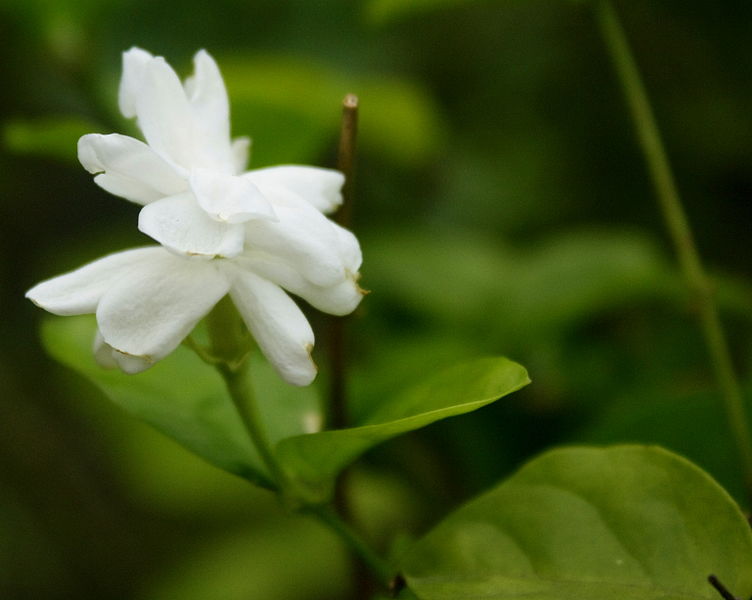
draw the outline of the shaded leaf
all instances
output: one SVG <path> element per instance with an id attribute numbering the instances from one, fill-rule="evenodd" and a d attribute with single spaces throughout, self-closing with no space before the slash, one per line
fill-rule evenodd
<path id="1" fill-rule="evenodd" d="M 660 448 L 645 446 L 619 446 L 608 448 L 570 448 L 551 451 L 530 462 L 508 480 L 450 515 L 409 551 L 402 564 L 410 586 L 422 600 L 461 600 L 469 598 L 551 600 L 710 600 L 718 597 L 705 578 L 715 573 L 736 596 L 747 598 L 752 592 L 752 534 L 744 516 L 725 491 L 703 471 L 685 459 Z"/>
<path id="2" fill-rule="evenodd" d="M 423 383 L 388 399 L 369 415 L 356 427 L 288 438 L 280 442 L 276 449 L 277 455 L 290 475 L 307 488 L 312 500 L 324 501 L 331 494 L 334 478 L 347 465 L 367 450 L 397 435 L 423 427 L 439 420 L 475 410 L 519 389 L 530 382 L 524 367 L 504 358 L 494 357 L 478 359 L 461 364 L 434 375 Z"/>

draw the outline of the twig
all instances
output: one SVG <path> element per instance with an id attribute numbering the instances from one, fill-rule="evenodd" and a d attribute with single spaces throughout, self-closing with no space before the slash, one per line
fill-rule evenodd
<path id="1" fill-rule="evenodd" d="M 678 260 L 688 286 L 695 297 L 699 320 L 722 397 L 727 422 L 735 442 L 742 466 L 748 497 L 752 499 L 752 442 L 742 395 L 714 297 L 714 290 L 702 265 L 692 231 L 682 205 L 675 181 L 647 94 L 638 69 L 617 14 L 610 0 L 601 0 L 597 5 L 599 23 L 628 104 L 638 137 L 667 228 L 674 245 Z"/>

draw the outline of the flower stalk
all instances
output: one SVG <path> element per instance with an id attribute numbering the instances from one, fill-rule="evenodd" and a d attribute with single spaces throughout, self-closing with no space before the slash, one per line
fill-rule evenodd
<path id="1" fill-rule="evenodd" d="M 342 191 L 343 201 L 334 219 L 342 226 L 349 228 L 352 222 L 353 200 L 353 180 L 355 169 L 355 164 L 358 118 L 358 97 L 349 93 L 344 99 L 342 105 L 342 115 L 337 164 L 338 170 L 346 177 Z M 336 429 L 347 426 L 348 419 L 346 401 L 346 345 L 345 320 L 341 318 L 331 319 L 329 352 L 332 372 L 328 421 L 330 426 Z"/>
<path id="2" fill-rule="evenodd" d="M 698 316 L 717 381 L 722 393 L 723 405 L 729 427 L 734 439 L 741 462 L 748 495 L 752 499 L 752 442 L 741 390 L 715 300 L 713 286 L 703 267 L 690 225 L 682 205 L 676 184 L 643 82 L 615 8 L 610 0 L 600 0 L 596 4 L 599 25 L 625 96 L 663 217 L 673 243 L 682 272 L 696 303 Z"/>
<path id="3" fill-rule="evenodd" d="M 237 311 L 230 298 L 226 295 L 209 314 L 207 320 L 211 348 L 210 353 L 215 360 L 214 365 L 224 380 L 229 394 L 235 406 L 249 436 L 272 480 L 273 486 L 280 494 L 283 499 L 288 499 L 290 487 L 289 481 L 274 455 L 259 412 L 258 405 L 249 380 L 245 361 L 249 353 L 249 336 Z"/>
<path id="4" fill-rule="evenodd" d="M 295 487 L 274 455 L 271 443 L 265 430 L 248 374 L 245 361 L 249 353 L 249 336 L 238 313 L 229 297 L 225 297 L 212 310 L 207 319 L 210 342 L 210 349 L 199 352 L 199 356 L 217 368 L 224 380 L 228 391 L 249 436 L 270 475 L 269 489 L 276 491 L 285 507 L 317 519 L 341 538 L 384 587 L 388 588 L 395 574 L 393 570 L 362 538 L 356 531 L 333 510 L 326 506 L 307 502 L 303 494 L 297 494 Z M 193 341 L 190 347 L 197 351 L 200 347 Z"/>

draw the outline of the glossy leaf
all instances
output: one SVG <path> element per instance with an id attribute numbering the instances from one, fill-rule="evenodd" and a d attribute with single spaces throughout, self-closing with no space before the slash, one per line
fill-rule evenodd
<path id="1" fill-rule="evenodd" d="M 265 470 L 228 395 L 221 377 L 187 348 L 180 347 L 171 355 L 147 371 L 134 376 L 124 374 L 116 370 L 105 370 L 95 363 L 91 349 L 95 326 L 93 318 L 85 316 L 48 319 L 43 325 L 43 339 L 49 353 L 59 361 L 87 377 L 114 402 L 133 415 L 147 422 L 210 463 L 261 485 L 268 485 Z M 313 388 L 294 388 L 281 381 L 258 354 L 251 359 L 252 379 L 271 441 L 276 441 L 282 438 L 316 430 L 320 422 L 317 399 Z"/>
<path id="2" fill-rule="evenodd" d="M 410 587 L 422 600 L 510 599 L 549 600 L 717 600 L 718 594 L 707 582 L 708 575 L 715 574 L 734 595 L 747 599 L 752 593 L 752 535 L 748 523 L 727 493 L 702 470 L 683 458 L 655 446 L 618 446 L 609 448 L 570 448 L 551 451 L 529 463 L 506 481 L 449 516 L 409 551 L 402 563 Z"/>
<path id="3" fill-rule="evenodd" d="M 473 360 L 448 369 L 432 376 L 422 384 L 390 398 L 365 417 L 358 427 L 293 437 L 280 442 L 276 450 L 279 458 L 291 476 L 308 490 L 312 500 L 324 501 L 331 493 L 334 479 L 339 471 L 367 450 L 397 435 L 423 427 L 439 420 L 475 410 L 519 389 L 530 382 L 524 367 L 504 358 L 494 357 Z"/>

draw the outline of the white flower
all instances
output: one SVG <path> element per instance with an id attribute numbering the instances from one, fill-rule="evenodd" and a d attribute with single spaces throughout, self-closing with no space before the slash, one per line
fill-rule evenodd
<path id="1" fill-rule="evenodd" d="M 95 182 L 109 192 L 144 206 L 139 216 L 139 229 L 172 251 L 192 256 L 233 257 L 242 253 L 247 236 L 264 237 L 271 228 L 266 226 L 286 220 L 279 214 L 280 206 L 288 206 L 290 195 L 296 195 L 326 214 L 341 204 L 342 174 L 336 171 L 305 166 L 282 166 L 243 172 L 247 164 L 249 142 L 248 138 L 230 139 L 229 104 L 223 80 L 216 64 L 207 52 L 201 50 L 194 57 L 195 74 L 182 84 L 174 71 L 164 60 L 137 47 L 123 53 L 123 74 L 120 85 L 119 102 L 122 113 L 129 118 L 135 117 L 147 143 L 119 134 L 88 134 L 79 139 L 78 158 L 87 171 L 96 174 Z M 286 231 L 284 235 L 297 236 L 301 231 Z M 280 231 L 279 225 L 271 227 L 275 237 Z"/>
<path id="2" fill-rule="evenodd" d="M 151 246 L 112 254 L 71 272 L 38 284 L 25 294 L 36 304 L 57 315 L 96 314 L 98 329 L 94 350 L 97 361 L 105 367 L 118 366 L 127 373 L 138 373 L 171 353 L 223 296 L 229 293 L 258 345 L 286 382 L 296 385 L 307 385 L 315 378 L 316 368 L 310 356 L 315 337 L 303 313 L 282 287 L 303 298 L 315 307 L 330 314 L 342 315 L 353 311 L 363 296 L 353 277 L 360 265 L 360 251 L 353 235 L 337 227 L 335 242 L 339 247 L 348 275 L 334 285 L 320 286 L 307 279 L 284 258 L 261 251 L 247 252 L 234 259 L 208 260 L 179 256 L 159 246 Z"/>
<path id="3" fill-rule="evenodd" d="M 285 290 L 297 295 L 324 312 L 342 316 L 354 310 L 364 294 L 356 284 L 362 257 L 356 237 L 323 215 L 341 204 L 342 173 L 305 166 L 278 166 L 241 174 L 247 155 L 247 141 L 230 142 L 227 99 L 222 79 L 213 60 L 203 50 L 195 55 L 196 74 L 182 85 L 165 61 L 137 48 L 124 54 L 124 71 L 120 91 L 120 106 L 126 117 L 135 115 L 149 145 L 124 135 L 85 135 L 79 142 L 79 158 L 103 189 L 143 205 L 138 227 L 163 245 L 114 253 L 69 273 L 38 284 L 26 293 L 39 306 L 58 315 L 96 314 L 98 331 L 93 353 L 102 366 L 118 366 L 127 373 L 140 372 L 171 353 L 222 297 L 229 293 L 259 347 L 287 382 L 307 386 L 317 371 L 310 355 L 315 337 L 304 315 Z"/>

